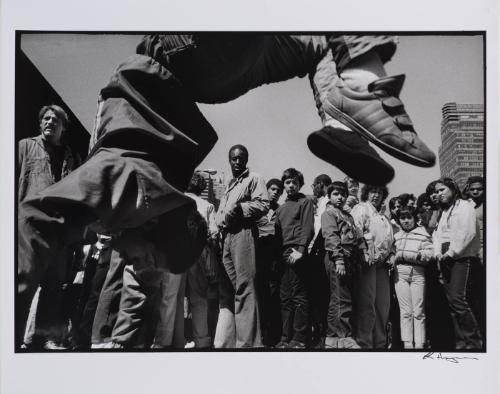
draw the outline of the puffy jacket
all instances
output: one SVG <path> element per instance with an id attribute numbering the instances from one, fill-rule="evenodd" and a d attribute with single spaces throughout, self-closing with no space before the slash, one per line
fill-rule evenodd
<path id="1" fill-rule="evenodd" d="M 408 232 L 401 230 L 395 234 L 396 264 L 423 265 L 429 261 L 433 257 L 434 253 L 432 241 L 431 237 L 423 226 L 417 226 L 416 228 Z"/>
<path id="2" fill-rule="evenodd" d="M 358 229 L 363 232 L 367 248 L 365 254 L 367 262 L 377 260 L 380 262 L 385 262 L 393 252 L 393 244 L 394 240 L 392 226 L 389 221 L 382 213 L 378 212 L 372 204 L 368 202 L 361 202 L 352 209 L 351 214 Z"/>

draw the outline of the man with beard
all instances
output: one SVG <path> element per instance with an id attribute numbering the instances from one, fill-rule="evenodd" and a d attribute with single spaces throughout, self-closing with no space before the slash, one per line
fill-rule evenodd
<path id="1" fill-rule="evenodd" d="M 62 179 L 80 165 L 80 158 L 64 141 L 63 136 L 68 126 L 68 116 L 62 108 L 56 105 L 43 106 L 39 113 L 39 136 L 19 140 L 19 181 L 18 198 L 19 202 L 33 196 Z M 64 318 L 62 317 L 63 285 L 66 279 L 73 250 L 69 247 L 65 247 L 58 251 L 58 255 L 53 258 L 48 272 L 41 277 L 41 286 L 33 299 L 28 320 L 28 329 L 23 340 L 25 347 L 30 347 L 34 340 L 42 341 L 44 349 L 51 350 L 61 348 L 64 326 Z"/>

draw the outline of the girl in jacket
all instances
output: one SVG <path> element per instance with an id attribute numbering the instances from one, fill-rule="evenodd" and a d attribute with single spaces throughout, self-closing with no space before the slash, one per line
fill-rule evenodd
<path id="1" fill-rule="evenodd" d="M 440 204 L 443 210 L 437 228 L 433 234 L 435 255 L 439 263 L 443 279 L 443 284 L 451 311 L 455 334 L 455 349 L 473 349 L 478 350 L 482 348 L 482 340 L 477 321 L 466 299 L 466 290 L 471 264 L 478 263 L 475 259 L 480 248 L 478 224 L 476 218 L 474 205 L 470 202 L 460 198 L 460 190 L 455 182 L 449 178 L 442 178 L 435 185 L 435 189 L 438 194 Z"/>
<path id="2" fill-rule="evenodd" d="M 400 309 L 401 340 L 403 341 L 405 349 L 423 349 L 426 341 L 425 322 L 425 266 L 433 256 L 433 246 L 431 238 L 423 226 L 417 226 L 417 216 L 414 207 L 408 206 L 400 209 L 397 214 L 397 219 L 402 229 L 395 234 L 395 247 L 396 251 L 395 260 L 397 267 L 395 278 L 395 289 Z"/>

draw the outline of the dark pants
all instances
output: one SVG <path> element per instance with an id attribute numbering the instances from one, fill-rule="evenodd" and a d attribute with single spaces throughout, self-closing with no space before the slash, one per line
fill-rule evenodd
<path id="1" fill-rule="evenodd" d="M 433 262 L 426 267 L 425 276 L 425 299 L 430 301 L 425 303 L 426 327 L 426 333 L 432 350 L 443 351 L 450 351 L 454 349 L 454 332 L 450 309 L 443 286 L 439 281 L 439 272 L 436 263 Z"/>
<path id="2" fill-rule="evenodd" d="M 353 282 L 352 272 L 349 272 L 345 275 L 341 276 L 336 273 L 336 266 L 334 261 L 331 261 L 330 257 L 326 254 L 325 259 L 325 269 L 328 276 L 330 288 L 330 294 L 327 319 L 328 324 L 326 333 L 327 337 L 334 337 L 341 338 L 352 337 L 352 326 L 351 321 L 353 314 L 352 296 Z"/>
<path id="3" fill-rule="evenodd" d="M 107 249 L 102 252 L 95 264 L 91 260 L 86 267 L 84 279 L 84 288 L 88 287 L 88 295 L 86 298 L 84 290 L 81 301 L 83 305 L 83 309 L 81 319 L 77 329 L 77 334 L 75 340 L 75 345 L 82 348 L 90 348 L 92 333 L 92 328 L 96 312 L 100 294 L 106 278 L 109 267 L 111 256 L 111 249 Z"/>
<path id="4" fill-rule="evenodd" d="M 72 249 L 63 248 L 60 253 L 54 254 L 55 258 L 49 268 L 44 274 L 41 282 L 38 297 L 33 299 L 32 306 L 36 312 L 34 315 L 30 314 L 25 341 L 36 346 L 39 344 L 43 345 L 45 341 L 52 341 L 58 344 L 62 344 L 66 338 L 67 332 L 69 315 L 66 307 L 72 298 L 68 284 L 72 255 Z"/>
<path id="5" fill-rule="evenodd" d="M 399 304 L 396 293 L 395 286 L 395 271 L 392 271 L 390 277 L 390 308 L 388 325 L 387 333 L 387 337 L 388 347 L 393 350 L 398 350 L 402 349 L 400 316 L 401 316 Z"/>
<path id="6" fill-rule="evenodd" d="M 310 323 L 309 320 L 309 303 L 308 278 L 309 274 L 307 270 L 308 268 L 303 259 L 297 263 L 293 265 L 283 262 L 284 266 L 283 274 L 281 278 L 280 296 L 281 302 L 282 332 L 281 341 L 288 342 L 292 340 L 300 342 L 305 344 L 308 340 Z"/>
<path id="7" fill-rule="evenodd" d="M 478 322 L 483 339 L 486 337 L 486 266 L 479 258 L 471 260 L 470 274 L 467 291 L 467 299 L 472 311 Z"/>
<path id="8" fill-rule="evenodd" d="M 441 265 L 444 281 L 444 286 L 446 293 L 452 316 L 455 334 L 455 349 L 474 349 L 478 350 L 482 348 L 482 340 L 478 324 L 470 308 L 466 298 L 467 283 L 470 269 L 471 259 L 469 258 L 460 259 Z"/>
<path id="9" fill-rule="evenodd" d="M 262 334 L 263 342 L 264 346 L 274 346 L 280 341 L 282 323 L 281 322 L 279 287 L 280 274 L 278 268 L 276 249 L 276 240 L 274 236 L 260 237 L 257 242 L 256 279 L 256 286 Z"/>
<path id="10" fill-rule="evenodd" d="M 330 280 L 325 264 L 325 252 L 321 252 L 316 255 L 310 255 L 308 258 L 308 263 L 311 270 L 309 286 L 311 302 L 312 343 L 315 344 L 320 345 L 324 339 L 328 327 L 327 318 L 329 306 Z"/>
<path id="11" fill-rule="evenodd" d="M 112 331 L 116 320 L 120 305 L 121 294 L 123 285 L 123 274 L 125 265 L 125 261 L 114 249 L 111 253 L 109 265 L 103 285 L 99 292 L 98 301 L 96 307 L 95 315 L 93 321 L 91 342 L 94 344 L 101 344 L 111 341 Z"/>

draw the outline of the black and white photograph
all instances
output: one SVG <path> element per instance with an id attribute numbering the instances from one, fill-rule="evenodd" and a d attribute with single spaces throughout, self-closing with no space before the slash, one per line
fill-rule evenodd
<path id="1" fill-rule="evenodd" d="M 253 367 L 263 391 L 320 392 L 349 388 L 365 392 L 373 383 L 412 382 L 407 393 L 419 393 L 419 375 L 434 379 L 443 368 L 454 392 L 494 392 L 499 377 L 490 375 L 498 366 L 498 267 L 498 197 L 498 145 L 498 103 L 498 78 L 489 77 L 491 31 L 485 28 L 376 28 L 355 24 L 348 29 L 269 28 L 168 28 L 151 27 L 81 28 L 81 24 L 59 28 L 11 26 L 9 106 L 2 106 L 2 117 L 8 112 L 10 129 L 6 145 L 11 185 L 4 185 L 13 207 L 4 216 L 10 236 L 2 241 L 11 252 L 5 254 L 2 299 L 2 364 L 14 360 L 17 378 L 2 369 L 2 379 L 11 392 L 26 392 L 37 387 L 15 381 L 31 375 L 19 371 L 36 369 L 44 392 L 54 385 L 59 393 L 68 383 L 78 393 L 99 385 L 103 389 L 117 384 L 125 390 L 173 390 L 180 392 L 256 392 L 259 382 L 246 383 Z M 60 378 L 41 371 L 57 364 Z M 127 373 L 139 380 L 155 375 L 145 383 L 128 383 Z M 396 383 L 386 392 L 401 392 Z M 71 376 L 85 380 L 80 388 Z M 96 376 L 82 371 L 88 364 Z M 334 383 L 343 375 L 351 382 Z"/>
<path id="2" fill-rule="evenodd" d="M 484 350 L 486 345 L 484 228 L 484 34 L 416 35 L 297 35 L 246 33 L 214 33 L 129 35 L 20 32 L 16 64 L 16 138 L 18 142 L 18 247 L 17 252 L 16 341 L 22 351 L 115 349 L 194 350 L 220 349 L 309 350 Z M 106 63 L 119 63 L 101 90 L 90 88 L 106 78 Z M 120 65 L 115 53 L 129 46 L 131 54 Z M 433 52 L 442 54 L 430 70 L 424 66 L 434 59 Z M 92 100 L 99 95 L 97 115 Z"/>

